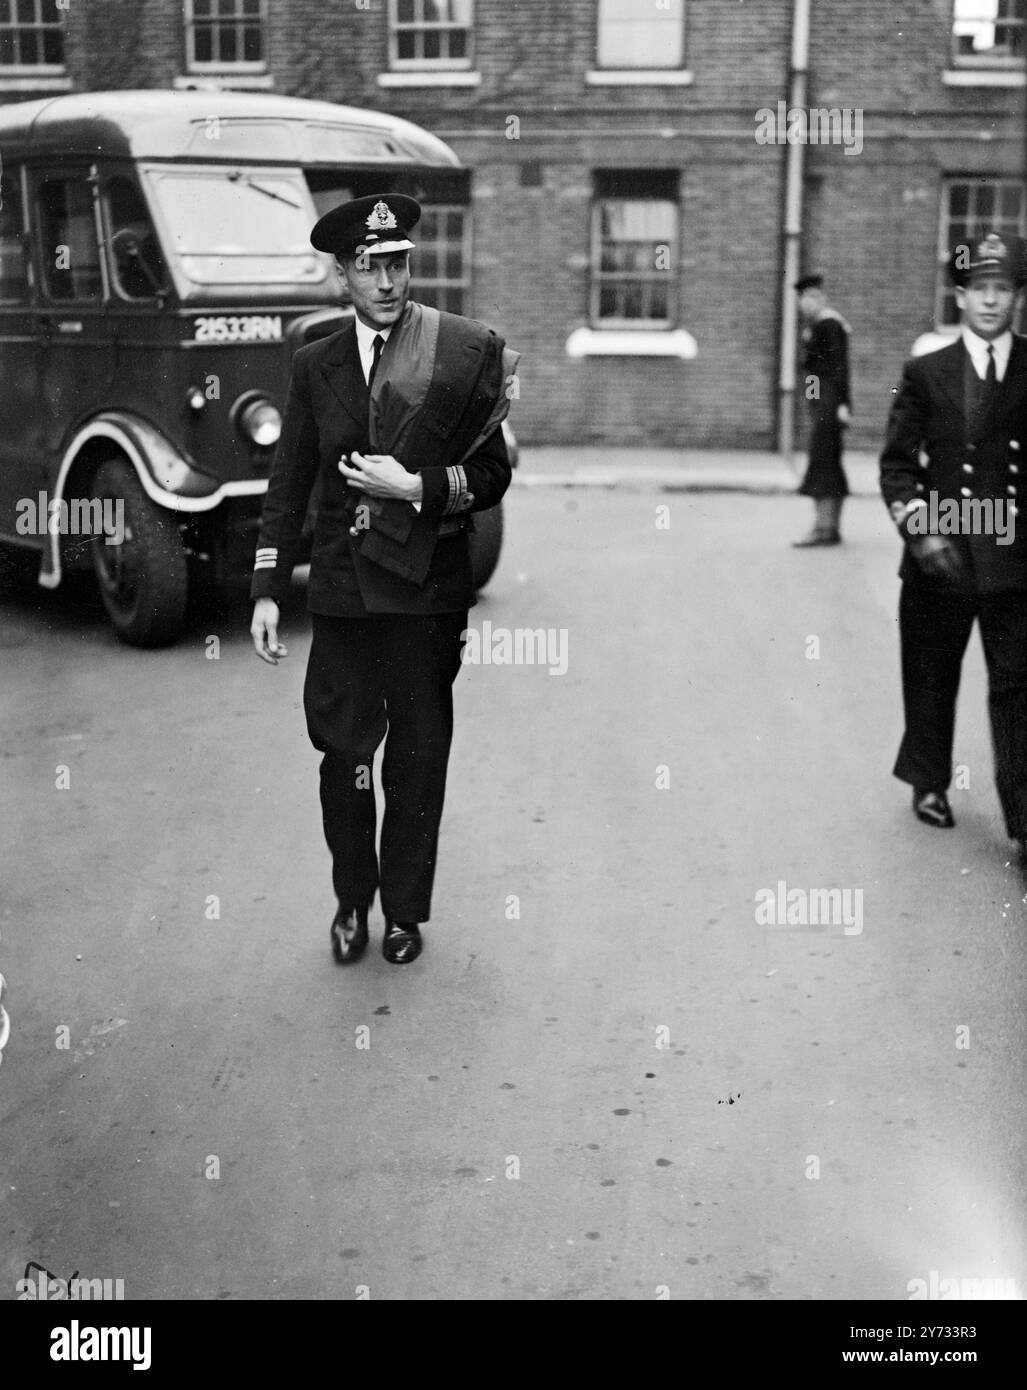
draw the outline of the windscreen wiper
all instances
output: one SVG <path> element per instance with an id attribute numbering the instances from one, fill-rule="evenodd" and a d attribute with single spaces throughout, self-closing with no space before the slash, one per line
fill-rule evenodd
<path id="1" fill-rule="evenodd" d="M 229 180 L 235 182 L 242 181 L 247 186 L 253 188 L 268 197 L 284 203 L 297 209 L 302 209 L 302 204 L 294 201 L 258 182 L 249 176 L 245 175 L 238 169 L 228 174 Z"/>

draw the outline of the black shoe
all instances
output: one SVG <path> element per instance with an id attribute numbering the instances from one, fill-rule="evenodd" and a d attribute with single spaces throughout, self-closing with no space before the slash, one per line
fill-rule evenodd
<path id="1" fill-rule="evenodd" d="M 340 964 L 353 963 L 360 959 L 368 944 L 368 912 L 367 908 L 343 910 L 340 906 L 331 925 L 330 932 L 332 950 L 335 961 Z"/>
<path id="2" fill-rule="evenodd" d="M 841 535 L 836 531 L 830 532 L 814 532 L 802 539 L 791 543 L 793 548 L 805 548 L 836 545 L 841 543 Z"/>
<path id="3" fill-rule="evenodd" d="M 952 828 L 955 823 L 945 791 L 914 789 L 913 796 L 913 807 L 917 818 L 929 825 L 939 828 Z"/>
<path id="4" fill-rule="evenodd" d="M 383 946 L 383 957 L 392 964 L 406 964 L 412 962 L 420 955 L 423 943 L 418 924 L 399 922 L 386 918 Z"/>

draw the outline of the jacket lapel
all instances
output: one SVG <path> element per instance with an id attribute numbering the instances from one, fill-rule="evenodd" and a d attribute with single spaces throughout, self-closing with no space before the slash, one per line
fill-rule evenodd
<path id="1" fill-rule="evenodd" d="M 961 338 L 958 338 L 954 343 L 937 354 L 936 365 L 938 387 L 957 410 L 961 418 L 965 420 L 967 415 L 965 397 L 966 369 L 973 371 L 973 367 Z"/>
<path id="2" fill-rule="evenodd" d="M 351 322 L 340 333 L 336 342 L 320 364 L 320 370 L 327 385 L 353 420 L 366 430 L 368 419 L 368 393 L 359 359 L 355 328 Z"/>

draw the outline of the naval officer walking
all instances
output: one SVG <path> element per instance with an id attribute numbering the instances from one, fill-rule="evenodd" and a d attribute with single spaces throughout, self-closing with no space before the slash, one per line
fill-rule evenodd
<path id="1" fill-rule="evenodd" d="M 335 256 L 356 316 L 337 333 L 297 351 L 279 445 L 269 483 L 250 593 L 255 602 L 251 631 L 257 655 L 273 665 L 287 653 L 278 636 L 279 604 L 288 589 L 312 487 L 319 479 L 320 495 L 307 596 L 313 634 L 303 698 L 309 737 L 321 754 L 320 794 L 337 907 L 329 932 L 335 960 L 357 962 L 368 944 L 368 913 L 378 891 L 385 920 L 383 954 L 392 964 L 410 964 L 422 951 L 421 927 L 429 918 L 453 721 L 452 684 L 458 672 L 469 607 L 474 601 L 468 538 L 472 513 L 497 505 L 510 483 L 510 465 L 501 428 L 517 357 L 484 325 L 420 305 L 409 298 L 411 234 L 421 214 L 415 199 L 384 193 L 351 201 L 321 217 L 310 237 L 315 248 Z M 376 852 L 376 804 L 370 765 L 384 738 L 382 781 L 385 799 L 379 856 Z"/>
<path id="2" fill-rule="evenodd" d="M 945 829 L 955 824 L 946 793 L 951 781 L 954 722 L 962 660 L 975 619 L 979 625 L 988 673 L 990 717 L 997 789 L 1008 834 L 1027 856 L 1027 510 L 1021 505 L 1027 468 L 1027 341 L 1010 329 L 1027 275 L 1024 241 L 991 233 L 978 242 L 956 246 L 948 264 L 961 317 L 960 334 L 951 345 L 908 362 L 892 408 L 879 468 L 882 493 L 905 542 L 899 612 L 905 728 L 893 774 L 913 787 L 913 811 L 926 824 Z"/>

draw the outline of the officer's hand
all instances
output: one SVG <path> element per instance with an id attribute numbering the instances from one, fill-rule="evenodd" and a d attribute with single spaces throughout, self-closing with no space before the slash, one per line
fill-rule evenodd
<path id="1" fill-rule="evenodd" d="M 277 630 L 279 615 L 279 606 L 274 600 L 267 598 L 256 599 L 250 630 L 256 653 L 263 661 L 277 665 L 279 658 L 287 656 L 287 649 L 278 641 Z"/>
<path id="2" fill-rule="evenodd" d="M 908 543 L 912 554 L 925 573 L 933 578 L 950 582 L 956 581 L 964 574 L 964 566 L 958 550 L 947 538 L 935 535 L 924 535 L 909 538 Z"/>
<path id="3" fill-rule="evenodd" d="M 851 421 L 851 414 L 848 406 L 844 404 L 840 404 L 837 408 L 837 420 L 843 426 L 848 426 Z"/>
<path id="4" fill-rule="evenodd" d="M 341 456 L 338 467 L 350 486 L 376 498 L 400 498 L 408 500 L 419 500 L 422 484 L 418 475 L 407 471 L 400 462 L 391 455 L 369 454 L 365 455 L 354 450 L 347 461 L 347 455 Z"/>

